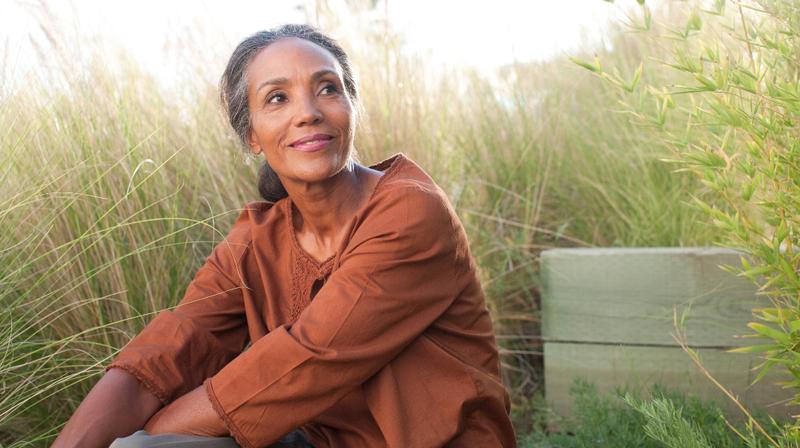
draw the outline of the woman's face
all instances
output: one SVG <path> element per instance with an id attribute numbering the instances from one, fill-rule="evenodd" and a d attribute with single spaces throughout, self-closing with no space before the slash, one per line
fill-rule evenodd
<path id="1" fill-rule="evenodd" d="M 268 163 L 284 183 L 312 183 L 328 179 L 342 170 L 350 155 L 355 127 L 353 105 L 345 90 L 340 65 L 332 54 L 318 45 L 300 38 L 284 38 L 273 43 L 255 55 L 247 70 L 248 100 L 251 122 L 249 145 L 253 152 L 264 154 Z"/>

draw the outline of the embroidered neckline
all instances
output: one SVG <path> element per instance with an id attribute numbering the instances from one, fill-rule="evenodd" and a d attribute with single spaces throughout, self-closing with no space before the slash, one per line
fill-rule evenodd
<path id="1" fill-rule="evenodd" d="M 330 275 L 335 261 L 339 254 L 338 250 L 326 260 L 319 261 L 300 246 L 293 224 L 293 205 L 289 197 L 284 202 L 286 221 L 294 255 L 293 257 L 291 278 L 292 286 L 292 297 L 289 312 L 289 323 L 294 323 L 302 312 L 311 302 L 311 291 L 315 282 L 319 280 L 323 280 Z M 385 183 L 384 180 L 392 175 L 400 164 L 398 162 L 406 158 L 401 154 L 397 154 L 369 168 L 380 170 L 384 173 L 376 184 L 369 198 L 363 206 L 354 214 L 353 219 L 361 215 L 366 207 L 373 201 L 376 194 Z"/>

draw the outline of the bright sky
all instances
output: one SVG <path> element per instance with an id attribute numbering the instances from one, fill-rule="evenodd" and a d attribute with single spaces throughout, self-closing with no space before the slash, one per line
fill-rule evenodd
<path id="1" fill-rule="evenodd" d="M 21 74 L 35 59 L 31 39 L 39 41 L 46 39 L 40 28 L 41 23 L 53 23 L 88 39 L 124 47 L 149 70 L 161 77 L 169 77 L 170 65 L 169 45 L 187 29 L 198 27 L 230 51 L 239 40 L 253 32 L 289 22 L 305 22 L 309 10 L 312 21 L 319 1 L 326 4 L 344 24 L 377 21 L 387 18 L 394 28 L 404 35 L 408 50 L 428 53 L 436 63 L 447 65 L 471 65 L 485 70 L 514 61 L 539 60 L 573 51 L 585 42 L 601 43 L 609 19 L 623 17 L 622 9 L 635 6 L 635 0 L 617 0 L 616 4 L 600 0 L 378 0 L 374 12 L 357 14 L 355 9 L 348 8 L 344 0 L 138 0 L 134 2 L 118 0 L 43 0 L 50 12 L 49 17 L 37 0 L 0 0 L 0 60 L 3 64 L 0 74 Z"/>

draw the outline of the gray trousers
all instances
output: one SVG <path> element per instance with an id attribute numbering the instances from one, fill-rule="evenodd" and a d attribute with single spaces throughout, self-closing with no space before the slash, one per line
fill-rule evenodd
<path id="1" fill-rule="evenodd" d="M 240 448 L 232 437 L 209 437 L 173 434 L 163 434 L 151 435 L 144 431 L 140 430 L 127 437 L 116 439 L 108 448 Z M 313 448 L 300 431 L 293 431 L 285 436 L 278 442 L 272 444 L 267 448 Z"/>

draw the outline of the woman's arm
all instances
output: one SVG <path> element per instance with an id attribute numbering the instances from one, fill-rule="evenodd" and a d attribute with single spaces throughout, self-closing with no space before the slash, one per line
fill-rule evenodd
<path id="1" fill-rule="evenodd" d="M 85 398 L 71 417 L 52 446 L 52 448 L 69 448 L 73 447 L 90 448 L 107 448 L 115 438 L 127 436 L 142 428 L 148 420 L 161 406 L 161 402 L 132 375 L 120 369 L 112 368 L 102 377 Z"/>
<path id="2" fill-rule="evenodd" d="M 150 434 L 170 433 L 185 434 L 212 437 L 229 435 L 227 428 L 212 406 L 204 387 L 200 386 L 169 404 L 156 413 L 147 423 L 144 428 Z"/>
<path id="3" fill-rule="evenodd" d="M 216 431 L 221 422 L 204 393 L 200 396 L 193 392 L 205 379 L 215 373 L 242 351 L 249 337 L 244 318 L 244 308 L 241 290 L 241 262 L 249 241 L 249 205 L 242 212 L 225 240 L 217 245 L 189 285 L 183 299 L 175 310 L 161 312 L 122 350 L 109 367 L 107 372 L 90 392 L 62 430 L 53 447 L 107 447 L 116 437 L 127 436 L 142 428 L 158 433 L 184 428 L 185 418 L 209 414 L 196 412 L 203 398 L 216 421 L 198 420 L 194 431 Z M 156 415 L 163 402 L 171 403 Z M 125 370 L 136 371 L 135 377 Z M 137 378 L 147 383 L 146 388 Z"/>

